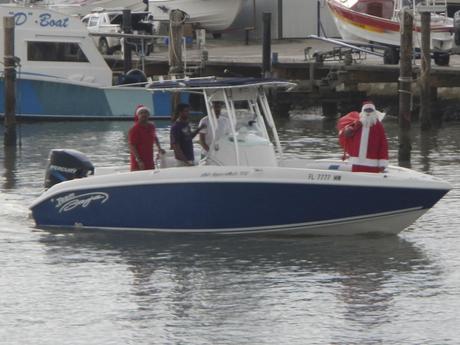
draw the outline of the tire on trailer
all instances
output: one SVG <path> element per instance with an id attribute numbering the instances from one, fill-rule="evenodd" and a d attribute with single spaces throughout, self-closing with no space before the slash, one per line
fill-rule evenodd
<path id="1" fill-rule="evenodd" d="M 386 47 L 384 51 L 384 55 L 383 60 L 384 64 L 393 65 L 395 65 L 399 63 L 400 58 L 398 49 L 394 47 Z"/>
<path id="2" fill-rule="evenodd" d="M 445 52 L 436 52 L 433 54 L 433 58 L 436 65 L 441 66 L 448 66 L 450 61 L 450 54 Z"/>

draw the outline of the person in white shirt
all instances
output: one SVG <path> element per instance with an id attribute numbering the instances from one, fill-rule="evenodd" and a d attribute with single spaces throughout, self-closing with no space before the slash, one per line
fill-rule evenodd
<path id="1" fill-rule="evenodd" d="M 229 121 L 227 117 L 221 114 L 222 110 L 222 102 L 214 102 L 213 107 L 217 120 L 217 127 L 215 130 L 215 138 L 210 124 L 208 116 L 202 118 L 199 124 L 199 128 L 202 128 L 199 133 L 199 141 L 202 148 L 202 155 L 205 156 L 207 155 L 214 140 L 221 138 L 230 131 L 230 126 Z"/>

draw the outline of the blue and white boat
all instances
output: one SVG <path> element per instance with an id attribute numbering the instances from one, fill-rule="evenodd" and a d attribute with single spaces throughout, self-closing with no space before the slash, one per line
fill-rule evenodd
<path id="1" fill-rule="evenodd" d="M 171 113 L 171 95 L 167 93 L 155 93 L 139 85 L 122 85 L 116 86 L 112 85 L 112 72 L 97 49 L 86 28 L 78 18 L 50 10 L 40 6 L 23 6 L 12 4 L 1 4 L 0 9 L 0 17 L 15 16 L 15 55 L 20 58 L 20 65 L 17 69 L 17 116 L 24 118 L 82 119 L 109 119 L 132 118 L 136 105 L 143 104 L 153 110 L 153 117 L 169 117 Z M 4 98 L 0 96 L 0 116 L 4 115 Z M 0 75 L 0 95 L 3 95 L 3 70 Z M 3 22 L 0 20 L 0 38 L 3 42 Z M 0 48 L 0 60 L 3 61 L 3 44 Z"/>
<path id="2" fill-rule="evenodd" d="M 134 172 L 109 172 L 97 169 L 94 176 L 85 177 L 92 168 L 92 164 L 81 157 L 82 167 L 78 168 L 55 163 L 48 172 L 60 181 L 64 172 L 79 171 L 81 178 L 56 184 L 43 193 L 30 207 L 37 226 L 47 228 L 92 229 L 184 233 L 250 234 L 257 233 L 300 235 L 345 235 L 369 233 L 397 234 L 430 209 L 451 189 L 450 185 L 438 178 L 407 169 L 391 166 L 383 173 L 352 173 L 349 162 L 322 160 L 318 161 L 292 160 L 285 159 L 266 95 L 266 89 L 270 87 L 291 87 L 289 83 L 273 80 L 233 79 L 229 80 L 208 79 L 204 80 L 188 80 L 150 85 L 155 90 L 202 92 L 210 119 L 211 130 L 216 133 L 217 119 L 211 105 L 214 100 L 224 102 L 231 129 L 226 134 L 214 139 L 207 156 L 195 167 L 174 167 L 174 159 L 168 156 L 162 158 L 157 170 Z"/>

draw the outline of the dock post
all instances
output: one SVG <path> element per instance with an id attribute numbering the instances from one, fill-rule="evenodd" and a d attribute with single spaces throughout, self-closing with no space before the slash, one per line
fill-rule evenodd
<path id="1" fill-rule="evenodd" d="M 320 37 L 321 37 L 321 4 L 320 0 L 317 0 L 317 36 Z"/>
<path id="2" fill-rule="evenodd" d="M 406 8 L 402 11 L 401 44 L 400 55 L 401 53 L 400 66 L 399 91 L 399 148 L 398 157 L 399 165 L 409 167 L 411 158 L 411 137 L 410 133 L 411 127 L 411 111 L 412 93 L 411 89 L 412 85 L 412 67 L 413 45 L 413 22 L 414 20 L 412 12 Z"/>
<path id="3" fill-rule="evenodd" d="M 431 113 L 431 62 L 431 14 L 428 10 L 421 13 L 421 68 L 419 85 L 420 91 L 420 112 L 421 130 L 428 130 L 432 128 Z"/>
<path id="4" fill-rule="evenodd" d="M 125 74 L 130 70 L 132 69 L 132 47 L 129 43 L 127 38 L 123 38 L 123 46 L 124 68 L 124 72 Z M 123 9 L 122 14 L 122 30 L 124 34 L 130 34 L 132 33 L 132 29 L 131 10 L 127 9 Z"/>
<path id="5" fill-rule="evenodd" d="M 4 35 L 4 104 L 4 123 L 5 127 L 4 136 L 4 148 L 16 146 L 17 141 L 16 124 L 16 96 L 15 91 L 16 75 L 15 66 L 14 47 L 15 25 L 14 17 L 3 17 Z"/>
<path id="6" fill-rule="evenodd" d="M 170 65 L 169 74 L 181 74 L 184 72 L 183 63 L 183 41 L 184 31 L 183 27 L 186 20 L 186 13 L 180 10 L 171 10 L 169 18 L 170 22 L 169 43 L 169 67 Z"/>
<path id="7" fill-rule="evenodd" d="M 264 12 L 263 15 L 263 54 L 262 75 L 265 79 L 271 77 L 271 28 L 272 14 L 269 12 Z"/>

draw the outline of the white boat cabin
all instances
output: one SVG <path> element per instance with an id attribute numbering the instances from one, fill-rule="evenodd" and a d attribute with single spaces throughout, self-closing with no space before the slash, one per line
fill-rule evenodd
<path id="1" fill-rule="evenodd" d="M 20 57 L 20 78 L 37 79 L 56 82 L 68 82 L 99 86 L 112 86 L 112 72 L 97 49 L 87 30 L 79 18 L 59 13 L 42 7 L 26 6 L 11 4 L 1 4 L 0 9 L 0 17 L 13 16 L 15 20 L 15 56 Z M 3 21 L 0 21 L 0 40 L 4 42 Z M 3 59 L 3 43 L 0 47 L 0 59 Z"/>

